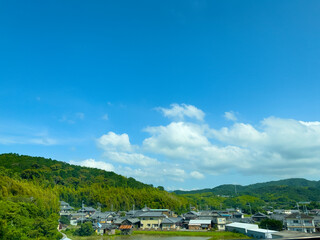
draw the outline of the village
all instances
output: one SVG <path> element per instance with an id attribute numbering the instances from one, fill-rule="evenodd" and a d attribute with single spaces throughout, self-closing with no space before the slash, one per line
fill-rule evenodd
<path id="1" fill-rule="evenodd" d="M 306 237 L 320 237 L 320 209 L 315 209 L 304 213 L 299 210 L 290 210 L 280 209 L 264 214 L 259 212 L 253 215 L 246 215 L 239 209 L 230 208 L 223 210 L 207 210 L 197 211 L 195 208 L 183 214 L 179 215 L 169 209 L 152 209 L 146 206 L 142 209 L 138 210 L 133 209 L 127 212 L 123 211 L 108 211 L 102 212 L 100 207 L 96 209 L 92 207 L 84 205 L 77 211 L 66 202 L 60 200 L 60 217 L 68 220 L 68 224 L 60 222 L 59 229 L 65 229 L 70 226 L 77 226 L 87 222 L 92 223 L 92 227 L 98 235 L 114 235 L 116 230 L 120 230 L 122 235 L 130 235 L 134 230 L 145 231 L 225 231 L 236 232 L 244 234 L 255 239 L 268 239 L 289 238 Z M 266 228 L 259 228 L 259 223 L 266 219 L 273 219 L 282 222 L 283 228 L 280 232 Z"/>

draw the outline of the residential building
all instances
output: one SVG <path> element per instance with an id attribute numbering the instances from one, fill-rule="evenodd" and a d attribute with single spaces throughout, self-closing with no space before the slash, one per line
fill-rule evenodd
<path id="1" fill-rule="evenodd" d="M 216 216 L 218 217 L 214 217 L 212 221 L 214 225 L 214 227 L 216 227 L 218 231 L 225 231 L 226 222 L 226 218 L 221 216 Z"/>
<path id="2" fill-rule="evenodd" d="M 163 219 L 168 217 L 160 212 L 146 212 L 138 216 L 138 217 L 140 220 L 141 225 L 140 225 L 142 229 L 156 229 L 160 228 L 161 224 Z"/>
<path id="3" fill-rule="evenodd" d="M 301 213 L 294 213 L 285 217 L 285 225 L 288 231 L 296 231 L 308 233 L 313 233 L 317 230 L 315 230 L 314 218 L 305 214 Z"/>
<path id="4" fill-rule="evenodd" d="M 200 220 L 196 219 L 198 220 L 190 220 L 188 226 L 189 230 L 201 230 L 206 229 L 208 230 L 212 228 L 212 225 L 211 220 Z"/>
<path id="5" fill-rule="evenodd" d="M 262 221 L 262 220 L 270 218 L 268 216 L 262 213 L 259 212 L 251 216 L 252 220 L 258 222 Z"/>
<path id="6" fill-rule="evenodd" d="M 161 227 L 162 230 L 170 230 L 174 229 L 175 230 L 180 229 L 182 222 L 182 218 L 178 217 L 176 218 L 165 218 L 162 220 Z"/>

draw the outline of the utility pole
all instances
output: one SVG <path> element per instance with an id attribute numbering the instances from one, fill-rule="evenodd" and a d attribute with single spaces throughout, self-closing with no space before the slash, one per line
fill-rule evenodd
<path id="1" fill-rule="evenodd" d="M 248 205 L 250 209 L 250 215 L 252 215 L 252 211 L 250 203 L 248 203 Z"/>

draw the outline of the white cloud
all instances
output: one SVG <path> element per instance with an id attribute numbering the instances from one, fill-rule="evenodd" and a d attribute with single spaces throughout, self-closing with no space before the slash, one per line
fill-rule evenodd
<path id="1" fill-rule="evenodd" d="M 143 168 L 121 167 L 118 169 L 120 173 L 124 175 L 133 177 L 137 179 L 138 180 L 145 182 L 154 182 L 159 184 L 164 182 L 168 180 L 179 182 L 184 182 L 184 180 L 188 177 L 185 171 L 179 167 L 170 165 L 171 164 L 162 164 L 161 166 L 159 165 L 155 167 L 156 166 L 151 166 Z"/>
<path id="2" fill-rule="evenodd" d="M 134 146 L 130 143 L 128 134 L 117 134 L 113 132 L 109 132 L 109 133 L 104 135 L 100 137 L 97 141 L 99 147 L 104 150 L 103 156 L 114 162 L 121 163 L 129 165 L 135 165 L 144 166 L 157 165 L 158 161 L 155 159 L 144 155 L 140 153 L 136 152 L 138 150 L 138 146 Z"/>
<path id="3" fill-rule="evenodd" d="M 133 151 L 133 146 L 130 144 L 129 137 L 126 133 L 119 135 L 113 132 L 109 132 L 108 134 L 103 135 L 97 140 L 98 144 L 98 146 L 106 151 L 112 151 L 129 152 Z"/>
<path id="4" fill-rule="evenodd" d="M 76 165 L 88 167 L 92 168 L 96 168 L 101 169 L 107 171 L 113 171 L 115 170 L 113 165 L 112 164 L 101 161 L 97 161 L 94 159 L 90 158 L 79 162 L 71 161 L 72 164 L 76 164 Z"/>
<path id="5" fill-rule="evenodd" d="M 224 116 L 227 120 L 236 121 L 237 121 L 237 118 L 234 112 L 232 111 L 228 112 L 225 112 Z"/>
<path id="6" fill-rule="evenodd" d="M 144 130 L 153 136 L 144 140 L 143 143 L 144 148 L 150 152 L 159 154 L 163 154 L 169 157 L 178 158 L 184 157 L 187 155 L 192 155 L 195 149 L 200 149 L 206 146 L 211 145 L 207 138 L 204 134 L 206 130 L 205 126 L 182 122 L 172 122 L 167 126 L 149 127 Z"/>
<path id="7" fill-rule="evenodd" d="M 199 109 L 192 105 L 180 104 L 170 104 L 171 108 L 161 108 L 163 107 L 156 108 L 160 111 L 167 117 L 178 120 L 183 120 L 186 118 L 184 117 L 193 118 L 202 121 L 203 121 L 205 115 L 203 111 Z"/>
<path id="8" fill-rule="evenodd" d="M 189 108 L 185 105 L 174 104 L 171 109 L 160 109 L 167 117 L 183 119 L 179 122 L 173 121 L 167 125 L 153 126 L 143 129 L 150 135 L 143 140 L 141 145 L 131 145 L 128 134 L 117 134 L 110 132 L 98 139 L 98 146 L 104 150 L 104 156 L 111 161 L 120 164 L 118 169 L 127 174 L 143 181 L 152 181 L 159 182 L 167 180 L 182 181 L 187 178 L 202 179 L 209 175 L 215 175 L 233 173 L 248 175 L 253 175 L 282 177 L 294 177 L 317 176 L 320 172 L 317 167 L 320 163 L 320 122 L 309 122 L 271 117 L 264 119 L 256 125 L 238 122 L 229 127 L 223 127 L 219 129 L 211 128 L 204 122 L 193 123 L 183 120 L 186 116 L 202 120 L 204 116 L 196 118 L 196 114 L 185 114 L 184 110 Z M 225 114 L 228 119 L 235 121 L 232 114 Z"/>
<path id="9" fill-rule="evenodd" d="M 201 173 L 197 171 L 192 171 L 190 174 L 191 177 L 197 179 L 203 179 L 205 176 Z"/>
<path id="10" fill-rule="evenodd" d="M 115 162 L 122 163 L 130 165 L 135 165 L 144 166 L 157 165 L 158 163 L 158 161 L 156 159 L 148 157 L 142 154 L 138 153 L 134 153 L 116 152 L 106 152 L 105 155 L 107 157 L 111 160 Z"/>

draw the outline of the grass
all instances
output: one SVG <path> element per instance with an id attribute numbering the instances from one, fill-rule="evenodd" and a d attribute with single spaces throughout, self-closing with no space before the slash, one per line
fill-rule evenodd
<path id="1" fill-rule="evenodd" d="M 205 232 L 187 231 L 133 231 L 133 235 L 153 235 L 174 236 L 194 236 L 211 237 L 210 240 L 227 239 L 251 239 L 247 236 L 242 234 L 231 232 L 219 232 L 209 231 Z M 74 236 L 69 232 L 65 232 L 70 239 L 75 240 L 103 240 L 118 239 L 115 237 L 121 233 L 117 231 L 115 236 L 96 236 L 98 235 L 86 237 Z"/>
<path id="2" fill-rule="evenodd" d="M 134 230 L 133 235 L 141 235 L 139 234 L 146 235 L 157 235 L 176 236 L 196 236 L 211 237 L 210 239 L 214 240 L 215 239 L 251 239 L 245 235 L 237 233 L 231 232 L 220 232 L 208 231 L 204 232 L 188 231 L 135 231 Z"/>

